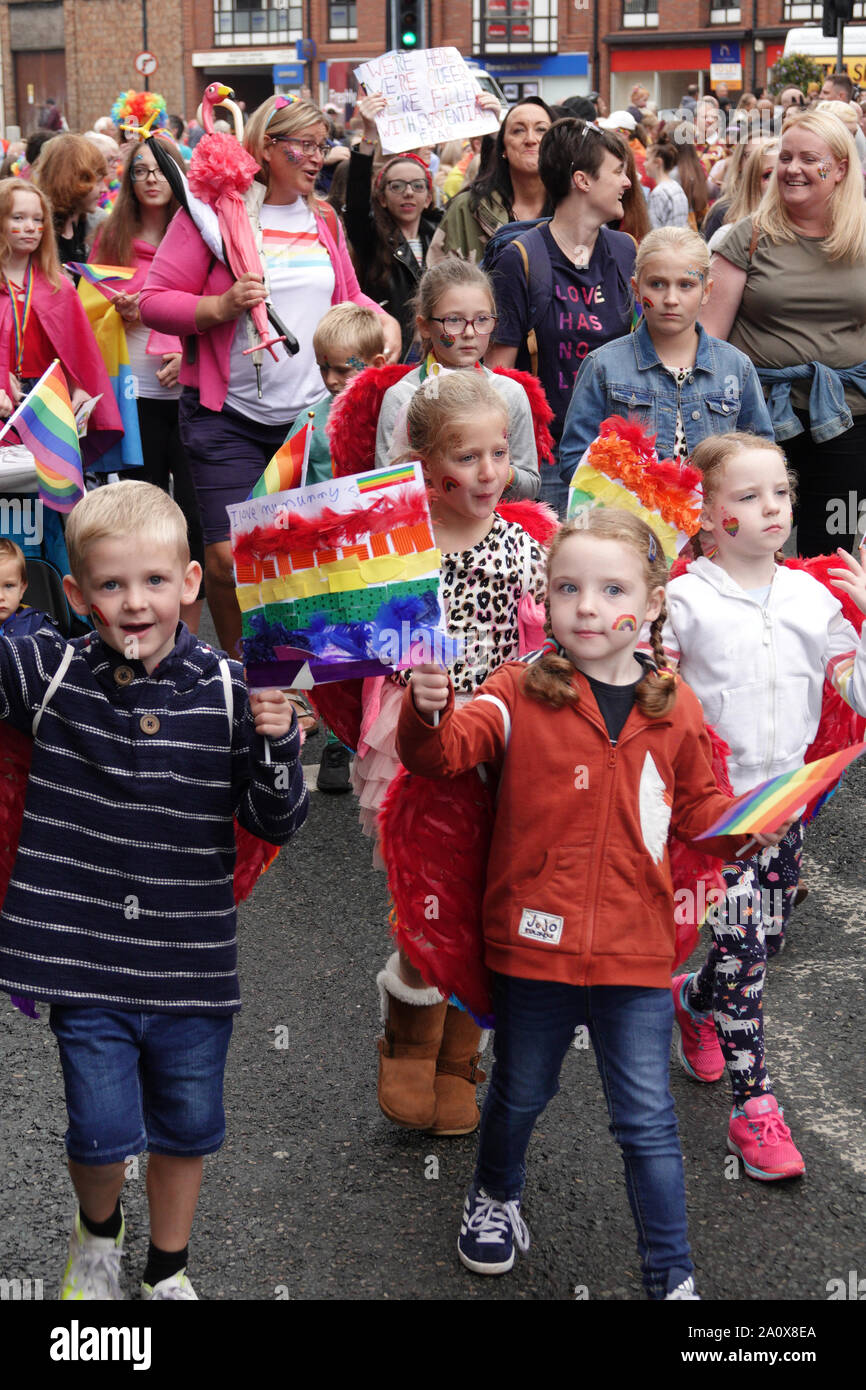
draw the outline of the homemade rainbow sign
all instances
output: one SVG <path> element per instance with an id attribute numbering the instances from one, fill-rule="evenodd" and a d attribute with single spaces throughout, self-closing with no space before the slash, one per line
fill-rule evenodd
<path id="1" fill-rule="evenodd" d="M 317 683 L 375 676 L 427 661 L 452 662 L 459 653 L 446 632 L 440 594 L 440 552 L 435 546 L 424 478 L 419 463 L 410 463 L 253 498 L 228 507 L 238 600 L 242 615 L 244 660 L 249 687 L 310 688 Z"/>
<path id="2" fill-rule="evenodd" d="M 801 807 L 823 792 L 838 779 L 848 764 L 866 753 L 866 743 L 861 742 L 760 784 L 732 801 L 729 810 L 696 839 L 745 833 L 772 833 Z"/>
<path id="3" fill-rule="evenodd" d="M 572 477 L 569 489 L 568 520 L 578 518 L 593 507 L 612 507 L 624 509 L 642 518 L 652 529 L 662 546 L 669 566 L 699 528 L 702 497 L 699 472 L 686 463 L 658 459 L 654 446 L 654 436 L 648 436 L 637 423 L 613 415 L 601 423 L 598 436 L 585 452 Z"/>

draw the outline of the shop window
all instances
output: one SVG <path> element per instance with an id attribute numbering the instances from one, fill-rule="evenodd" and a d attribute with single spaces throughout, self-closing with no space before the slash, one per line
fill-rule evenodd
<path id="1" fill-rule="evenodd" d="M 519 52 L 556 52 L 558 32 L 558 0 L 473 0 L 473 51 L 477 54 Z"/>
<path id="2" fill-rule="evenodd" d="M 214 0 L 214 42 L 216 46 L 255 46 L 291 42 L 304 36 L 302 4 L 295 0 Z"/>
<path id="3" fill-rule="evenodd" d="M 657 27 L 659 23 L 658 0 L 624 0 L 622 22 L 624 27 Z"/>
<path id="4" fill-rule="evenodd" d="M 358 36 L 356 10 L 356 3 L 343 3 L 338 0 L 328 0 L 328 35 L 330 41 L 338 41 L 357 40 Z"/>

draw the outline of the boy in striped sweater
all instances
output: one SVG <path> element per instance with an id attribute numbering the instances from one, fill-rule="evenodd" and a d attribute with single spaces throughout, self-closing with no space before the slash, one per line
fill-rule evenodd
<path id="1" fill-rule="evenodd" d="M 308 801 L 299 759 L 300 738 L 292 707 L 280 690 L 247 693 L 241 665 L 221 658 L 180 623 L 181 606 L 196 599 L 201 569 L 189 556 L 185 518 L 167 494 L 144 482 L 123 481 L 87 494 L 69 516 L 66 533 L 71 572 L 63 582 L 71 604 L 94 622 L 95 631 L 68 644 L 51 630 L 21 638 L 0 637 L 0 717 L 35 739 L 19 847 L 0 918 L 0 987 L 16 995 L 48 1000 L 64 1076 L 69 1125 L 66 1137 L 69 1171 L 79 1201 L 61 1299 L 122 1299 L 119 1276 L 124 1227 L 120 1198 L 126 1158 L 147 1148 L 151 1242 L 141 1290 L 144 1299 L 195 1299 L 186 1271 L 188 1243 L 206 1155 L 220 1149 L 225 1129 L 221 1087 L 234 1014 L 239 1008 L 233 874 L 235 859 L 234 817 L 252 834 L 276 844 L 286 843 L 306 818 Z"/>

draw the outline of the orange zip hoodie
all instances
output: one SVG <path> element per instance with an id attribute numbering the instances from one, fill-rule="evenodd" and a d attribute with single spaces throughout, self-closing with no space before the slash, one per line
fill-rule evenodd
<path id="1" fill-rule="evenodd" d="M 446 778 L 487 763 L 498 777 L 498 792 L 483 908 L 486 965 L 501 974 L 581 985 L 629 985 L 669 989 L 675 950 L 674 897 L 666 844 L 669 829 L 689 843 L 728 809 L 731 800 L 716 787 L 701 707 L 692 690 L 678 679 L 676 703 L 668 715 L 652 720 L 634 705 L 614 747 L 586 677 L 575 671 L 580 702 L 556 710 L 525 693 L 525 663 L 506 663 L 484 682 L 470 703 L 455 711 L 453 692 L 436 728 L 419 715 L 407 688 L 398 723 L 397 750 L 407 770 L 425 777 Z M 728 858 L 743 835 L 700 841 L 694 847 Z"/>

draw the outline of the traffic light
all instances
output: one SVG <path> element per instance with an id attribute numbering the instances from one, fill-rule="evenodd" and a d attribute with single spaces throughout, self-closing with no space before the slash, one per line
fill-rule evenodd
<path id="1" fill-rule="evenodd" d="M 426 48 L 426 21 L 425 0 L 391 0 L 388 13 L 390 31 L 389 36 L 389 45 L 392 49 L 408 51 Z"/>
<path id="2" fill-rule="evenodd" d="M 845 23 L 853 19 L 854 0 L 824 0 L 822 16 L 822 31 L 824 36 L 834 38 L 837 34 L 837 21 Z"/>

